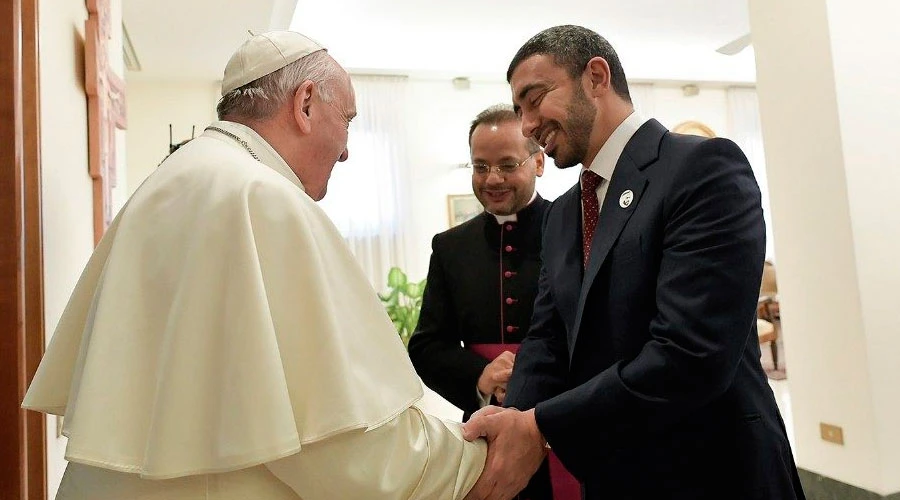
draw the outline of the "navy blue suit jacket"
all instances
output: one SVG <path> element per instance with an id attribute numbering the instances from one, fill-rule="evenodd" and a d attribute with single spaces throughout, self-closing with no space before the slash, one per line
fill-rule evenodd
<path id="1" fill-rule="evenodd" d="M 761 365 L 755 318 L 765 247 L 765 236 L 759 189 L 747 159 L 732 141 L 673 134 L 651 119 L 628 142 L 613 173 L 592 244 L 589 266 L 582 271 L 581 200 L 578 184 L 556 200 L 546 215 L 543 239 L 542 266 L 531 329 L 520 347 L 505 404 L 521 409 L 534 408 L 538 427 L 567 468 L 584 483 L 585 499 L 803 499 L 785 429 Z M 634 199 L 624 208 L 620 198 L 628 190 Z"/>

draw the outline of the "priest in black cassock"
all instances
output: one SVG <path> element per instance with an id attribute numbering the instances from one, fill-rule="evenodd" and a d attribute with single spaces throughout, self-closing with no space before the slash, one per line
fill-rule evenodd
<path id="1" fill-rule="evenodd" d="M 409 354 L 418 374 L 429 387 L 463 411 L 465 421 L 475 411 L 491 402 L 502 403 L 518 346 L 528 331 L 538 282 L 543 216 L 550 203 L 535 192 L 535 179 L 543 174 L 544 154 L 536 142 L 523 136 L 520 121 L 511 106 L 497 105 L 482 111 L 471 124 L 469 135 L 473 192 L 486 210 L 471 220 L 435 236 L 419 322 L 409 344 Z M 552 496 L 547 474 L 539 472 L 519 498 L 534 500 L 568 498 L 559 494 Z M 568 490 L 573 491 L 579 488 L 575 479 L 568 476 Z M 563 487 L 554 472 L 554 490 Z"/>

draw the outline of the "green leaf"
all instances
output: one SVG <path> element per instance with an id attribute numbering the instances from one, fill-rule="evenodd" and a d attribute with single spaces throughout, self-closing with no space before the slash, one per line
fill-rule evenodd
<path id="1" fill-rule="evenodd" d="M 417 308 L 413 310 L 411 315 L 409 319 L 409 323 L 411 326 L 411 331 L 414 331 L 418 323 L 420 314 L 420 310 Z"/>
<path id="2" fill-rule="evenodd" d="M 423 296 L 426 283 L 424 279 L 418 282 L 409 282 L 407 276 L 399 267 L 392 267 L 388 274 L 388 291 L 376 294 L 383 303 L 386 311 L 404 345 L 408 347 L 408 341 L 413 334 L 418 323 Z"/>
<path id="3" fill-rule="evenodd" d="M 406 284 L 404 291 L 407 296 L 414 299 L 418 298 L 422 296 L 423 290 L 419 288 L 419 283 L 410 282 Z"/>
<path id="4" fill-rule="evenodd" d="M 386 307 L 398 307 L 398 299 L 399 295 L 397 290 L 392 290 L 390 294 L 382 298 L 382 300 L 385 304 Z"/>
<path id="5" fill-rule="evenodd" d="M 403 287 L 407 282 L 407 276 L 400 268 L 396 267 L 392 267 L 388 274 L 388 287 L 395 289 Z"/>

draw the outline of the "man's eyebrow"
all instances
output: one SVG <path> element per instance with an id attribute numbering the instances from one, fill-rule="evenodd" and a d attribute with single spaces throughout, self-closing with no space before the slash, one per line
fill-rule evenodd
<path id="1" fill-rule="evenodd" d="M 516 97 L 520 100 L 524 99 L 527 94 L 532 90 L 536 88 L 544 86 L 544 83 L 540 82 L 535 82 L 524 86 L 518 93 Z"/>

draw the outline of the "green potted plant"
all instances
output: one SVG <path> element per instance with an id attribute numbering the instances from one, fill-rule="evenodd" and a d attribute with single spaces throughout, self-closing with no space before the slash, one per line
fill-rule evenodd
<path id="1" fill-rule="evenodd" d="M 406 346 L 418 322 L 426 280 L 415 282 L 409 281 L 406 274 L 399 267 L 392 267 L 389 272 L 387 281 L 388 291 L 383 294 L 378 294 L 390 318 L 394 324 L 405 347 Z"/>

